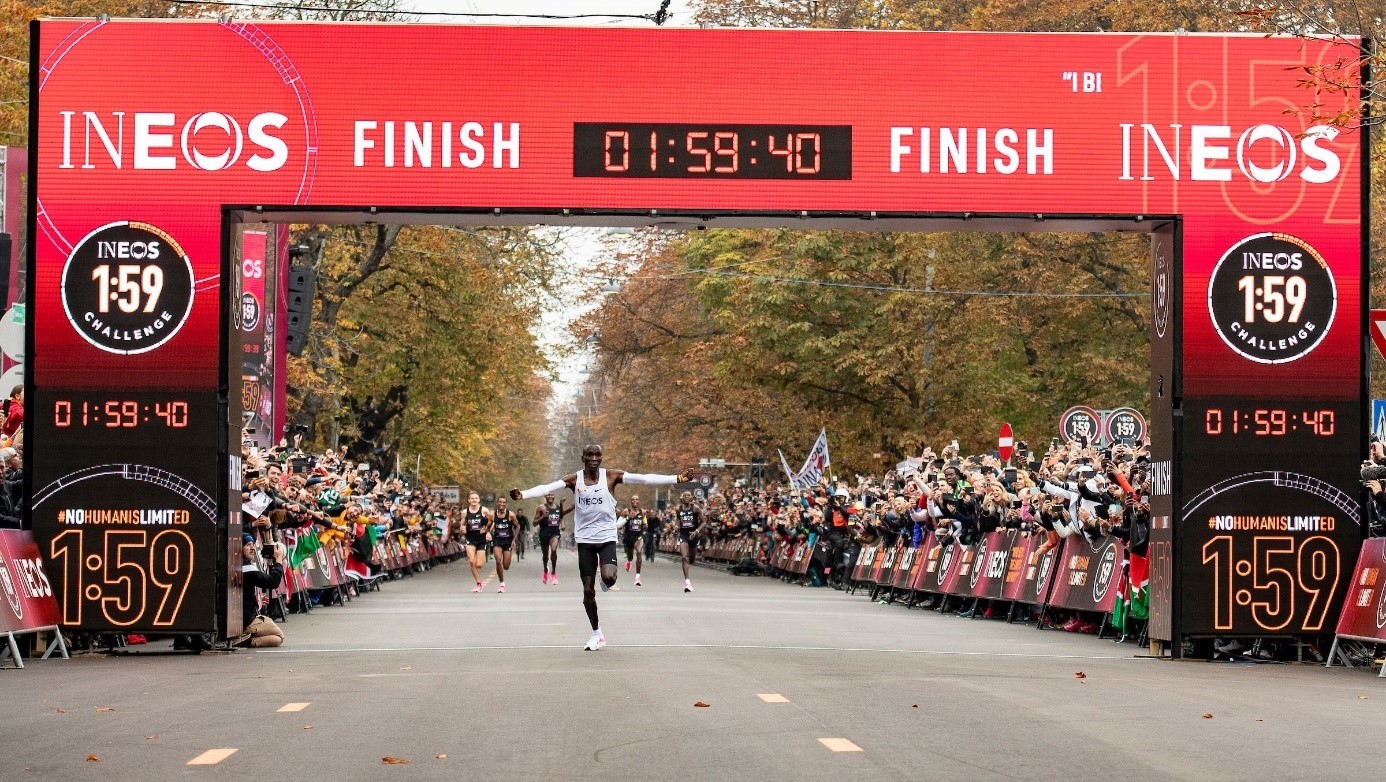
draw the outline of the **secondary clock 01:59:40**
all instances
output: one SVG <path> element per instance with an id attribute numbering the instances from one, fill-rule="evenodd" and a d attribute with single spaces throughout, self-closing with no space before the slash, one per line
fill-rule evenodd
<path id="1" fill-rule="evenodd" d="M 189 423 L 189 404 L 185 401 L 142 402 L 128 399 L 99 401 L 57 400 L 53 402 L 53 424 L 55 428 L 84 427 L 133 428 L 152 423 L 175 429 L 186 428 Z"/>
<path id="2" fill-rule="evenodd" d="M 851 126 L 826 125 L 670 124 L 651 123 L 574 123 L 574 175 L 578 177 L 746 179 L 808 179 L 851 180 Z"/>

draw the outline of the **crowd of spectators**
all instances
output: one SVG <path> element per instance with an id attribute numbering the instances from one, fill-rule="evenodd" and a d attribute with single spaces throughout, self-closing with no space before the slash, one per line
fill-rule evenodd
<path id="1" fill-rule="evenodd" d="M 249 633 L 242 641 L 254 645 L 278 645 L 284 636 L 273 620 L 289 610 L 306 610 L 313 602 L 328 603 L 355 596 L 364 585 L 386 573 L 386 565 L 379 560 L 376 543 L 385 534 L 397 536 L 404 550 L 433 550 L 448 538 L 454 514 L 452 507 L 426 490 L 347 458 L 347 448 L 319 453 L 305 452 L 282 440 L 279 446 L 264 452 L 247 441 L 242 444 L 243 573 L 243 614 Z M 304 559 L 323 547 L 335 550 L 340 544 L 359 568 L 346 570 L 352 581 L 338 590 L 306 590 L 286 596 L 280 590 L 286 568 L 298 567 Z"/>
<path id="2" fill-rule="evenodd" d="M 804 583 L 842 587 L 862 546 L 917 547 L 931 531 L 939 543 L 973 544 L 987 533 L 1013 529 L 1024 535 L 1042 536 L 1041 552 L 1055 548 L 1065 536 L 1082 535 L 1094 540 L 1109 535 L 1123 540 L 1130 553 L 1145 557 L 1150 527 L 1150 452 L 1143 443 L 1117 444 L 1102 448 L 1081 442 L 1065 443 L 1054 438 L 1042 453 L 1020 442 L 1011 466 L 994 455 L 961 456 L 956 440 L 941 450 L 925 447 L 919 456 L 880 476 L 858 476 L 849 481 L 824 479 L 805 489 L 775 482 L 763 488 L 740 485 L 711 493 L 699 503 L 706 519 L 696 538 L 705 544 L 737 538 L 756 541 L 757 558 L 763 565 L 776 547 L 808 543 L 814 550 Z M 1099 617 L 1076 614 L 1058 622 L 1066 631 L 1097 632 Z M 993 607 L 974 600 L 970 605 L 954 606 L 963 616 L 992 615 Z M 659 519 L 666 535 L 673 514 L 669 506 Z M 947 598 L 934 597 L 924 604 L 945 607 Z"/>

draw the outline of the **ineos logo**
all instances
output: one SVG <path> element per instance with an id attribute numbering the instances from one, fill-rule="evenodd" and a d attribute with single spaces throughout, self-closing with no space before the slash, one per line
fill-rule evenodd
<path id="1" fill-rule="evenodd" d="M 1093 588 L 1093 599 L 1094 603 L 1100 604 L 1109 590 L 1116 567 L 1116 553 L 1115 544 L 1109 543 L 1100 556 Z"/>
<path id="2" fill-rule="evenodd" d="M 1041 558 L 1035 580 L 1036 589 L 1037 593 L 1042 591 L 1047 582 L 1056 554 L 1055 550 L 1050 550 Z"/>
<path id="3" fill-rule="evenodd" d="M 0 559 L 0 587 L 3 587 L 7 600 L 16 618 L 23 619 L 23 603 L 14 583 L 7 563 L 4 559 Z"/>
<path id="4" fill-rule="evenodd" d="M 986 559 L 987 553 L 986 542 L 984 539 L 977 547 L 972 569 L 970 574 L 969 585 L 974 590 L 980 580 Z"/>
<path id="5" fill-rule="evenodd" d="M 111 111 L 103 115 L 93 111 L 60 110 L 63 124 L 63 154 L 60 169 L 98 169 L 107 161 L 116 169 L 153 170 L 176 170 L 179 166 L 179 152 L 184 163 L 196 170 L 220 172 L 240 163 L 258 173 L 277 171 L 287 163 L 289 156 L 288 144 L 276 134 L 289 121 L 285 114 L 264 111 L 243 123 L 231 115 L 220 111 L 203 111 L 181 121 L 174 113 Z"/>
<path id="6" fill-rule="evenodd" d="M 1240 133 L 1233 144 L 1233 128 L 1226 125 L 1192 125 L 1172 124 L 1162 129 L 1150 123 L 1120 123 L 1122 138 L 1122 169 L 1119 179 L 1149 181 L 1157 178 L 1151 171 L 1158 171 L 1161 161 L 1173 179 L 1187 178 L 1194 181 L 1231 182 L 1233 170 L 1222 162 L 1234 157 L 1237 170 L 1250 181 L 1266 184 L 1282 181 L 1299 169 L 1298 177 L 1309 183 L 1324 184 L 1337 178 L 1343 168 L 1339 154 L 1323 144 L 1334 141 L 1339 132 L 1338 128 L 1322 125 L 1311 126 L 1297 138 L 1283 127 L 1267 124 L 1253 125 Z M 1139 178 L 1133 174 L 1133 156 L 1141 160 Z M 1138 143 L 1133 138 L 1138 132 L 1141 138 Z"/>

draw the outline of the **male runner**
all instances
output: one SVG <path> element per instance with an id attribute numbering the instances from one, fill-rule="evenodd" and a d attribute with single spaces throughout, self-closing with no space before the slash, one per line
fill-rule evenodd
<path id="1" fill-rule="evenodd" d="M 634 558 L 635 568 L 634 586 L 641 586 L 641 573 L 645 541 L 645 533 L 648 525 L 648 521 L 638 496 L 631 496 L 629 503 L 629 509 L 623 527 L 623 543 L 626 557 L 625 570 L 630 571 L 632 558 Z"/>
<path id="2" fill-rule="evenodd" d="M 506 587 L 504 578 L 505 570 L 510 568 L 512 561 L 511 549 L 519 526 L 514 513 L 509 510 L 507 497 L 497 497 L 491 529 L 492 546 L 496 564 L 496 571 L 499 582 L 497 593 L 506 593 Z"/>
<path id="3" fill-rule="evenodd" d="M 613 492 L 616 485 L 623 483 L 634 485 L 667 485 L 692 478 L 687 475 L 646 475 L 602 468 L 602 448 L 598 445 L 587 445 L 582 452 L 583 470 L 549 484 L 522 491 L 517 488 L 510 490 L 514 499 L 533 498 L 564 488 L 570 489 L 575 494 L 574 535 L 578 545 L 579 571 L 583 586 L 584 606 L 593 632 L 584 648 L 595 652 L 606 645 L 605 635 L 600 628 L 595 594 L 598 568 L 600 563 L 602 591 L 607 591 L 615 584 L 617 577 L 616 541 L 617 537 L 616 502 Z"/>
<path id="4" fill-rule="evenodd" d="M 682 568 L 685 578 L 684 593 L 691 592 L 690 565 L 694 560 L 696 553 L 696 544 L 693 538 L 695 532 L 704 522 L 704 513 L 702 509 L 694 505 L 692 493 L 685 490 L 681 495 L 680 504 L 675 510 L 675 524 L 678 537 Z"/>
<path id="5" fill-rule="evenodd" d="M 574 510 L 557 502 L 552 491 L 546 495 L 544 504 L 537 507 L 534 514 L 535 522 L 539 528 L 539 537 L 543 570 L 541 577 L 541 584 L 558 585 L 557 560 L 560 543 L 563 517 Z"/>
<path id="6" fill-rule="evenodd" d="M 463 520 L 463 530 L 465 537 L 465 550 L 472 576 L 476 584 L 472 592 L 482 592 L 480 572 L 485 564 L 492 519 L 491 512 L 481 506 L 479 494 L 474 491 L 469 493 L 468 504 Z"/>
<path id="7" fill-rule="evenodd" d="M 522 509 L 517 509 L 516 518 L 518 525 L 518 529 L 515 541 L 515 547 L 517 558 L 522 561 L 524 560 L 530 532 L 531 526 L 529 518 L 523 513 Z"/>

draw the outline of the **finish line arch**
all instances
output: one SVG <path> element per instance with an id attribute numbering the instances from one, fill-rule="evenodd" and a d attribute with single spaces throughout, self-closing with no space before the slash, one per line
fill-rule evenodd
<path id="1" fill-rule="evenodd" d="M 1151 636 L 1169 641 L 1209 635 L 1290 635 L 1312 631 L 1304 606 L 1348 587 L 1304 575 L 1303 552 L 1312 564 L 1337 551 L 1339 574 L 1351 574 L 1362 526 L 1325 497 L 1360 497 L 1357 465 L 1365 454 L 1366 134 L 1313 124 L 1293 110 L 1314 100 L 1298 82 L 1308 67 L 1357 62 L 1353 42 L 1253 36 L 540 28 L 218 21 L 42 20 L 32 26 L 28 390 L 34 430 L 25 457 L 28 486 L 56 487 L 29 519 L 45 554 L 56 536 L 73 531 L 66 508 L 181 508 L 186 496 L 65 479 L 104 464 L 134 462 L 164 471 L 218 500 L 216 529 L 192 529 L 191 592 L 169 630 L 239 632 L 239 598 L 231 594 L 240 517 L 233 393 L 232 232 L 243 223 L 305 221 L 845 228 L 856 230 L 1123 230 L 1152 234 L 1151 433 L 1154 455 Z M 121 587 L 100 569 L 52 577 L 76 630 L 111 630 L 90 607 Z M 1289 599 L 1294 619 L 1274 631 L 1258 624 L 1257 604 Z M 83 561 L 102 562 L 111 531 L 80 528 Z M 1298 473 L 1323 491 L 1235 478 L 1262 473 Z M 1356 109 L 1357 92 L 1324 95 Z"/>

